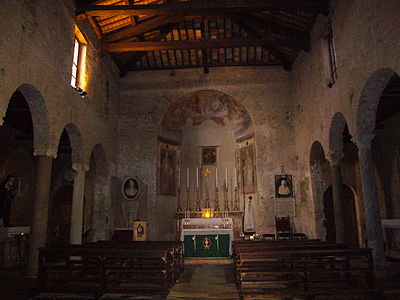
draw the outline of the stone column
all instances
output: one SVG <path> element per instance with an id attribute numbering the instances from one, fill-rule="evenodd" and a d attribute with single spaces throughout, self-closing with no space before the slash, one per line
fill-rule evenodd
<path id="1" fill-rule="evenodd" d="M 72 207 L 71 211 L 70 240 L 70 244 L 82 244 L 83 217 L 84 205 L 84 194 L 85 176 L 85 172 L 89 169 L 84 167 L 86 165 L 79 163 L 75 163 L 71 166 L 75 171 L 73 192 Z"/>
<path id="2" fill-rule="evenodd" d="M 49 204 L 49 198 L 51 178 L 53 157 L 45 155 L 37 155 L 37 157 L 35 191 L 34 204 L 34 213 L 30 239 L 29 259 L 28 274 L 36 277 L 38 268 L 38 248 L 45 246 L 47 241 L 48 218 Z"/>
<path id="3" fill-rule="evenodd" d="M 367 230 L 368 247 L 372 248 L 375 267 L 382 268 L 385 266 L 386 262 L 384 251 L 384 245 L 380 214 L 379 202 L 377 192 L 374 166 L 372 154 L 371 143 L 374 137 L 374 134 L 360 134 L 355 139 L 358 148 L 360 169 L 362 185 L 363 198 L 365 213 L 366 228 Z"/>
<path id="4" fill-rule="evenodd" d="M 344 207 L 343 198 L 343 187 L 341 167 L 341 162 L 343 155 L 340 151 L 340 153 L 330 153 L 329 158 L 330 165 L 331 167 L 332 185 L 333 201 L 335 222 L 336 238 L 336 243 L 342 243 L 346 242 L 345 233 Z"/>

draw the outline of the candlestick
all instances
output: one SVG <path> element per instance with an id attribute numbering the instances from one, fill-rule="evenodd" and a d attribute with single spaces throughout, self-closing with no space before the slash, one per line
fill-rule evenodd
<path id="1" fill-rule="evenodd" d="M 219 204 L 218 191 L 218 187 L 216 187 L 215 190 L 215 211 L 220 211 Z"/>
<path id="2" fill-rule="evenodd" d="M 215 185 L 217 188 L 218 184 L 218 170 L 216 166 L 215 173 Z"/>
<path id="3" fill-rule="evenodd" d="M 188 186 L 187 190 L 187 194 L 186 205 L 186 211 L 189 211 L 189 217 L 190 215 L 191 208 L 190 203 L 190 190 Z"/>
<path id="4" fill-rule="evenodd" d="M 228 181 L 228 172 L 226 167 L 225 172 L 225 187 L 227 187 Z"/>
<path id="5" fill-rule="evenodd" d="M 182 210 L 181 203 L 181 190 L 182 189 L 178 188 L 178 192 L 177 203 L 177 212 L 180 212 Z"/>
<path id="6" fill-rule="evenodd" d="M 205 201 L 206 199 L 205 208 L 210 208 L 209 200 L 209 196 L 208 181 L 208 177 L 211 173 L 208 169 L 207 167 L 204 172 L 205 180 L 205 192 L 206 194 Z"/>
<path id="7" fill-rule="evenodd" d="M 200 198 L 200 190 L 198 186 L 196 189 L 196 211 L 201 211 Z"/>
<path id="8" fill-rule="evenodd" d="M 224 211 L 228 211 L 230 210 L 229 203 L 229 194 L 228 196 L 229 191 L 227 185 L 225 188 L 225 192 L 224 197 L 225 195 L 224 199 L 225 197 L 224 201 L 225 199 Z"/>
<path id="9" fill-rule="evenodd" d="M 234 201 L 234 205 L 233 210 L 235 211 L 239 211 L 238 200 L 238 187 L 235 187 L 235 192 Z"/>
<path id="10" fill-rule="evenodd" d="M 196 167 L 196 188 L 199 188 L 199 178 L 198 167 Z"/>
<path id="11" fill-rule="evenodd" d="M 187 188 L 189 188 L 189 179 L 190 181 L 189 174 L 189 168 L 187 168 Z"/>
<path id="12" fill-rule="evenodd" d="M 178 190 L 181 186 L 181 171 L 182 170 L 178 169 Z"/>

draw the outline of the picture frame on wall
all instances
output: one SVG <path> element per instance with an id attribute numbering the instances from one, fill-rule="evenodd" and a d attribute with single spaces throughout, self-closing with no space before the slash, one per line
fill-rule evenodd
<path id="1" fill-rule="evenodd" d="M 201 147 L 201 161 L 202 165 L 217 165 L 217 151 L 218 147 L 214 146 L 204 146 L 206 147 Z"/>
<path id="2" fill-rule="evenodd" d="M 287 174 L 283 175 L 275 175 L 275 197 L 278 198 L 290 198 L 294 197 L 292 175 L 288 175 Z"/>
<path id="3" fill-rule="evenodd" d="M 126 177 L 123 182 L 121 186 L 121 191 L 124 198 L 129 201 L 132 201 L 138 198 L 140 194 L 141 188 L 140 182 L 137 178 L 133 177 Z"/>

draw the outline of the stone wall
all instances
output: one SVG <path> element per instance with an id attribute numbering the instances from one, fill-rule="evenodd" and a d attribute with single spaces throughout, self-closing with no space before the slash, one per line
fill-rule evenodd
<path id="1" fill-rule="evenodd" d="M 85 75 L 87 96 L 83 99 L 70 84 L 71 78 L 74 36 L 74 1 L 51 0 L 29 1 L 10 0 L 0 2 L 0 9 L 2 32 L 0 39 L 0 115 L 4 117 L 11 96 L 18 88 L 24 96 L 32 114 L 34 133 L 34 154 L 56 156 L 60 136 L 65 126 L 72 123 L 77 127 L 77 133 L 82 137 L 82 144 L 75 162 L 81 162 L 88 166 L 93 147 L 97 144 L 103 144 L 106 154 L 106 164 L 115 160 L 116 147 L 115 136 L 118 93 L 116 82 L 119 76 L 119 70 L 109 56 L 103 57 L 99 56 L 99 43 L 87 20 L 81 21 L 77 24 L 88 42 Z"/>
<path id="2" fill-rule="evenodd" d="M 357 115 L 363 90 L 368 80 L 374 72 L 389 68 L 395 72 L 400 73 L 400 62 L 399 58 L 400 44 L 400 28 L 395 20 L 400 19 L 400 3 L 394 0 L 379 2 L 371 0 L 367 1 L 346 1 L 333 1 L 331 17 L 337 56 L 338 70 L 338 78 L 332 89 L 328 87 L 329 78 L 323 37 L 327 22 L 327 18 L 319 15 L 313 28 L 311 36 L 311 49 L 309 53 L 302 52 L 295 61 L 293 73 L 293 115 L 295 134 L 296 152 L 299 158 L 297 166 L 304 181 L 309 181 L 310 175 L 310 152 L 312 144 L 317 140 L 321 143 L 327 155 L 332 148 L 329 144 L 329 133 L 334 114 L 340 112 L 345 116 L 351 136 L 357 136 Z M 299 211 L 305 221 L 306 214 L 313 213 L 316 203 L 322 199 L 313 199 L 314 195 L 308 190 L 306 201 Z M 308 232 L 312 231 L 313 224 L 303 221 L 304 231 Z M 353 186 L 358 197 L 362 197 L 360 186 Z M 374 115 L 372 111 L 370 115 L 365 115 L 374 123 Z M 371 91 L 375 89 L 370 85 Z"/>

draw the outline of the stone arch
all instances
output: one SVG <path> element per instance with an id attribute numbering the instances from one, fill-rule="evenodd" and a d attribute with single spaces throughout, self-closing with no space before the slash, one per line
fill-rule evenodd
<path id="1" fill-rule="evenodd" d="M 44 154 L 48 152 L 50 145 L 50 134 L 49 115 L 47 107 L 44 98 L 38 89 L 36 89 L 33 85 L 29 84 L 23 84 L 17 88 L 17 89 L 25 98 L 30 110 L 32 119 L 34 135 L 34 149 L 35 153 L 40 154 Z"/>
<path id="2" fill-rule="evenodd" d="M 78 128 L 75 124 L 71 123 L 69 123 L 63 128 L 65 129 L 68 135 L 70 141 L 71 147 L 71 157 L 72 163 L 82 163 L 83 161 L 83 140 L 80 132 Z"/>
<path id="3" fill-rule="evenodd" d="M 345 118 L 341 112 L 336 112 L 333 117 L 332 120 L 329 132 L 329 155 L 333 156 L 333 159 L 340 159 L 343 152 L 343 132 L 347 123 L 346 119 Z"/>
<path id="4" fill-rule="evenodd" d="M 372 134 L 375 127 L 376 115 L 381 96 L 386 86 L 396 73 L 392 69 L 388 68 L 384 68 L 377 70 L 369 77 L 364 86 L 361 94 L 358 106 L 357 115 L 357 134 Z"/>
<path id="5" fill-rule="evenodd" d="M 326 159 L 325 152 L 322 145 L 319 141 L 314 141 L 311 147 L 309 158 L 310 164 L 311 186 L 313 202 L 314 202 L 315 228 L 315 236 L 321 239 L 325 238 L 326 232 L 324 225 L 324 221 L 325 217 L 324 212 L 324 193 L 327 187 L 327 183 L 324 177 L 325 174 L 323 166 L 325 164 L 329 164 Z"/>

